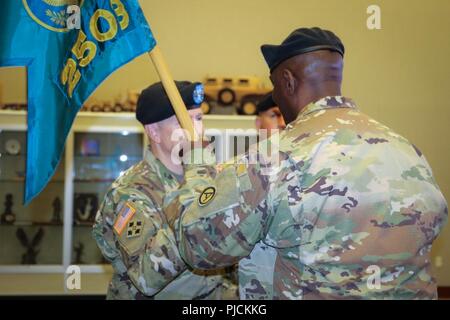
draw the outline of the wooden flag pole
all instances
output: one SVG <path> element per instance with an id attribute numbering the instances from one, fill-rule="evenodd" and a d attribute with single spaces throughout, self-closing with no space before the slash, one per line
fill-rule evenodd
<path id="1" fill-rule="evenodd" d="M 177 116 L 179 122 L 182 128 L 188 131 L 191 141 L 197 141 L 198 137 L 196 133 L 192 122 L 186 107 L 171 75 L 169 69 L 167 65 L 160 49 L 157 44 L 149 53 L 149 54 L 158 73 L 165 90 Z"/>

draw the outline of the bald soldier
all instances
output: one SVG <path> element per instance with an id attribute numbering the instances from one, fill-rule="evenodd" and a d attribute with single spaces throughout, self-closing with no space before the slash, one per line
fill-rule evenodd
<path id="1" fill-rule="evenodd" d="M 144 90 L 138 99 L 136 117 L 143 125 L 150 144 L 143 160 L 129 169 L 115 181 L 108 191 L 97 215 L 93 231 L 93 235 L 104 257 L 111 262 L 114 272 L 107 294 L 107 299 L 237 299 L 237 287 L 227 278 L 224 270 L 212 270 L 208 271 L 194 270 L 184 263 L 178 252 L 175 237 L 167 222 L 163 207 L 163 197 L 169 198 L 172 191 L 177 189 L 183 180 L 183 167 L 172 160 L 171 153 L 176 142 L 171 139 L 172 133 L 180 128 L 173 109 L 161 83 L 156 83 Z M 183 81 L 176 84 L 188 109 L 197 132 L 202 133 L 202 114 L 199 107 L 203 99 L 203 88 L 201 84 Z"/>
<path id="2" fill-rule="evenodd" d="M 316 28 L 302 28 L 294 31 L 279 45 L 263 45 L 262 52 L 269 67 L 274 88 L 273 95 L 288 125 L 280 135 L 278 166 L 273 165 L 267 172 L 267 161 L 249 165 L 231 164 L 218 170 L 212 165 L 185 164 L 186 180 L 167 212 L 177 231 L 181 256 L 192 267 L 207 269 L 227 266 L 239 261 L 240 295 L 242 299 L 435 299 L 437 295 L 436 283 L 431 273 L 430 247 L 448 218 L 447 204 L 422 153 L 402 136 L 363 113 L 351 99 L 341 95 L 344 46 L 338 37 L 331 32 Z"/>

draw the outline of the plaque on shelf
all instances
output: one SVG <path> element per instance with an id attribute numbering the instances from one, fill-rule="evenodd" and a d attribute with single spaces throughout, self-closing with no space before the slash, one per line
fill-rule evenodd
<path id="1" fill-rule="evenodd" d="M 41 242 L 44 235 L 44 231 L 41 227 L 30 242 L 30 240 L 25 232 L 23 228 L 18 228 L 16 234 L 17 237 L 22 245 L 26 250 L 24 254 L 22 255 L 22 259 L 21 263 L 25 265 L 31 265 L 37 263 L 37 256 L 41 250 L 37 250 L 37 248 Z"/>
<path id="2" fill-rule="evenodd" d="M 94 139 L 87 139 L 87 138 L 82 140 L 80 154 L 83 156 L 96 156 L 100 155 L 100 144 L 98 140 Z"/>
<path id="3" fill-rule="evenodd" d="M 61 205 L 61 201 L 59 197 L 56 197 L 52 204 L 53 206 L 53 214 L 52 218 L 51 223 L 61 225 L 63 224 L 61 217 L 61 211 L 62 207 Z"/>
<path id="4" fill-rule="evenodd" d="M 14 213 L 12 212 L 13 200 L 13 195 L 11 194 L 7 194 L 6 197 L 4 204 L 5 206 L 5 210 L 3 214 L 2 213 L 1 218 L 0 220 L 2 224 L 14 224 L 15 220 L 16 222 L 16 217 Z"/>
<path id="5" fill-rule="evenodd" d="M 21 145 L 19 141 L 15 139 L 10 139 L 6 141 L 5 145 L 5 149 L 8 154 L 13 155 L 17 155 L 19 154 L 21 149 Z"/>
<path id="6" fill-rule="evenodd" d="M 75 193 L 74 202 L 74 220 L 75 224 L 80 225 L 92 225 L 94 222 L 96 213 L 98 209 L 98 198 L 97 194 L 93 193 Z"/>

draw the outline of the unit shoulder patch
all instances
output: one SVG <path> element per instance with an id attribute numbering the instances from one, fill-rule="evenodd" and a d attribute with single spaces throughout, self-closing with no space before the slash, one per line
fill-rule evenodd
<path id="1" fill-rule="evenodd" d="M 216 193 L 216 189 L 214 187 L 210 186 L 210 187 L 205 188 L 201 194 L 198 200 L 198 204 L 201 206 L 204 206 L 208 204 L 214 197 Z"/>
<path id="2" fill-rule="evenodd" d="M 132 238 L 137 237 L 141 235 L 143 230 L 143 225 L 144 221 L 142 220 L 134 220 L 136 221 L 132 221 L 128 222 L 127 234 L 127 238 Z"/>

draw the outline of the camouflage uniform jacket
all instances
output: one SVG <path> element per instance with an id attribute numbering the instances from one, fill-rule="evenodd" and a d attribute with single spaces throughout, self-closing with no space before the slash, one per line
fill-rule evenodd
<path id="1" fill-rule="evenodd" d="M 432 243 L 446 222 L 448 213 L 447 204 L 422 153 L 405 139 L 388 128 L 360 112 L 350 99 L 338 96 L 324 98 L 305 107 L 294 121 L 279 136 L 279 166 L 267 166 L 267 162 L 249 162 L 250 154 L 243 156 L 251 165 L 230 164 L 219 169 L 211 165 L 185 165 L 186 181 L 167 210 L 168 215 L 181 212 L 181 218 L 172 222 L 179 238 L 180 252 L 185 261 L 194 267 L 207 269 L 229 265 L 239 260 L 239 282 L 241 299 L 391 299 L 436 298 L 436 283 L 431 274 L 430 251 Z"/>
<path id="2" fill-rule="evenodd" d="M 237 286 L 227 279 L 224 270 L 217 270 L 205 271 L 188 269 L 179 254 L 173 232 L 168 226 L 163 210 L 163 197 L 180 186 L 176 176 L 172 173 L 147 150 L 144 160 L 130 168 L 120 177 L 116 180 L 108 191 L 97 215 L 93 230 L 93 235 L 102 253 L 112 264 L 114 272 L 113 277 L 108 289 L 107 299 L 237 299 Z"/>

